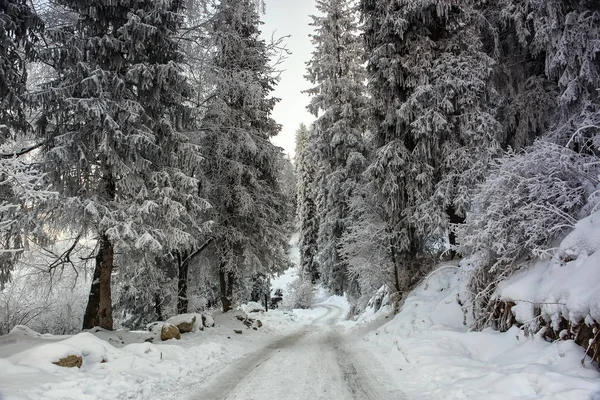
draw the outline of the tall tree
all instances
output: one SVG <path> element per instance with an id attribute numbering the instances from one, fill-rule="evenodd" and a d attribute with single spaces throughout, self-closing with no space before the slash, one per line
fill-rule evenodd
<path id="1" fill-rule="evenodd" d="M 489 162 L 501 147 L 496 134 L 502 129 L 495 117 L 497 95 L 489 83 L 494 60 L 491 55 L 496 47 L 494 28 L 489 26 L 480 9 L 481 2 L 471 1 L 456 3 L 437 0 L 362 0 L 361 5 L 364 21 L 370 92 L 372 96 L 373 111 L 371 127 L 374 137 L 375 156 L 367 170 L 370 192 L 375 194 L 385 213 L 383 219 L 387 224 L 385 241 L 389 243 L 389 256 L 396 275 L 402 273 L 410 279 L 417 271 L 422 259 L 440 246 L 431 244 L 447 241 L 449 222 L 461 223 L 468 208 L 470 188 L 482 179 Z M 407 288 L 397 287 L 399 294 Z"/>
<path id="2" fill-rule="evenodd" d="M 44 26 L 41 20 L 25 2 L 13 0 L 0 0 L 0 248 L 0 287 L 8 280 L 12 269 L 25 244 L 22 239 L 24 227 L 29 224 L 25 205 L 31 206 L 38 198 L 46 197 L 40 186 L 41 176 L 38 171 L 22 159 L 22 155 L 36 148 L 27 142 L 31 132 L 27 117 L 27 106 L 25 97 L 27 80 L 27 64 L 35 59 L 35 44 Z"/>
<path id="3" fill-rule="evenodd" d="M 299 226 L 299 240 L 298 244 L 300 252 L 300 260 L 301 270 L 304 277 L 315 284 L 320 277 L 318 262 L 316 258 L 318 230 L 319 225 L 318 218 L 316 211 L 316 180 L 319 161 L 315 150 L 312 131 L 302 123 L 296 132 L 295 167 L 297 182 L 297 193 L 296 191 L 297 202 L 296 215 Z"/>
<path id="4" fill-rule="evenodd" d="M 270 116 L 277 99 L 270 97 L 276 80 L 269 62 L 269 50 L 267 44 L 260 37 L 260 21 L 255 2 L 251 0 L 221 0 L 217 7 L 212 26 L 214 53 L 211 65 L 214 90 L 207 103 L 207 110 L 202 124 L 206 179 L 202 187 L 214 207 L 213 242 L 217 257 L 223 311 L 229 310 L 234 300 L 236 281 L 241 282 L 249 277 L 279 271 L 287 266 L 288 233 L 286 226 L 289 205 L 279 182 L 279 165 L 284 153 L 270 142 L 270 138 L 279 133 L 280 127 Z"/>
<path id="5" fill-rule="evenodd" d="M 48 29 L 47 36 L 54 44 L 41 55 L 55 68 L 56 77 L 37 96 L 43 110 L 39 123 L 41 134 L 47 136 L 46 156 L 49 175 L 62 196 L 61 224 L 75 231 L 97 235 L 98 249 L 90 294 L 84 320 L 84 329 L 96 326 L 113 329 L 111 283 L 118 248 L 120 253 L 128 249 L 160 255 L 172 249 L 186 249 L 194 245 L 198 226 L 197 215 L 206 205 L 198 196 L 198 180 L 191 176 L 192 169 L 199 161 L 197 148 L 189 144 L 183 132 L 190 124 L 189 111 L 186 102 L 191 92 L 178 64 L 181 60 L 181 54 L 173 38 L 181 23 L 181 1 L 171 0 L 157 2 L 149 0 L 102 0 L 91 3 L 80 0 L 56 0 L 60 4 L 78 15 L 77 25 Z M 125 264 L 129 261 L 124 256 L 121 261 Z"/>
<path id="6" fill-rule="evenodd" d="M 356 11 L 351 0 L 318 0 L 316 7 L 324 16 L 312 16 L 315 33 L 311 36 L 314 47 L 312 58 L 307 65 L 307 78 L 315 86 L 307 91 L 312 97 L 308 109 L 317 119 L 314 124 L 316 151 L 321 162 L 321 178 L 317 185 L 317 210 L 319 225 L 317 252 L 323 283 L 336 294 L 342 294 L 348 286 L 347 264 L 339 255 L 340 240 L 349 225 L 349 199 L 354 195 L 358 185 L 358 179 L 365 165 L 365 146 L 363 138 L 365 132 L 366 100 L 365 71 L 363 65 L 363 49 L 358 30 Z"/>

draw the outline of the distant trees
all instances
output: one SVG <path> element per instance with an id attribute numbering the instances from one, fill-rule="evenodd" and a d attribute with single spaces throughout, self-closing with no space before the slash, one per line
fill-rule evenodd
<path id="1" fill-rule="evenodd" d="M 317 155 L 314 151 L 314 132 L 302 123 L 296 132 L 295 172 L 297 179 L 297 190 L 296 194 L 297 212 L 296 216 L 299 224 L 299 238 L 298 245 L 300 253 L 300 265 L 303 277 L 315 284 L 320 277 L 320 270 L 318 261 L 316 257 L 319 226 L 319 221 L 316 207 L 317 183 L 316 179 L 319 166 Z"/>

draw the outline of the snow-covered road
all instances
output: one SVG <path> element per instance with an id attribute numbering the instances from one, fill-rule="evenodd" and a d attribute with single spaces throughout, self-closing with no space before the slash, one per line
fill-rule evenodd
<path id="1" fill-rule="evenodd" d="M 300 331 L 280 339 L 261 350 L 251 354 L 225 369 L 188 397 L 191 400 L 220 399 L 285 399 L 290 400 L 299 399 L 356 399 L 379 400 L 388 399 L 401 400 L 408 399 L 399 388 L 390 387 L 391 379 L 386 379 L 384 367 L 378 365 L 376 360 L 368 354 L 357 354 L 351 344 L 354 336 L 342 334 L 335 325 L 343 316 L 344 310 L 334 305 L 319 305 L 328 312 Z"/>

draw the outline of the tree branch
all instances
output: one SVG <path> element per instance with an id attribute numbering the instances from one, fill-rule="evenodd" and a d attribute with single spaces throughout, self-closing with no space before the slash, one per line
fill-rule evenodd
<path id="1" fill-rule="evenodd" d="M 44 141 L 39 143 L 38 143 L 15 152 L 11 153 L 0 153 L 0 158 L 3 159 L 9 159 L 22 156 L 23 155 L 30 153 L 32 151 L 37 149 L 41 147 L 48 142 Z"/>

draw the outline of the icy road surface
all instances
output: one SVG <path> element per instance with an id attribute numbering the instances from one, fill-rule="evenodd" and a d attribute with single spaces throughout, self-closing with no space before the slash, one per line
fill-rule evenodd
<path id="1" fill-rule="evenodd" d="M 383 366 L 367 353 L 358 354 L 352 350 L 354 337 L 340 334 L 334 324 L 343 317 L 343 309 L 332 305 L 319 305 L 327 310 L 326 314 L 301 331 L 282 338 L 269 346 L 234 363 L 225 369 L 189 398 L 195 400 L 248 400 L 271 399 L 302 400 L 310 399 L 345 400 L 409 400 L 406 396 L 387 375 Z"/>

